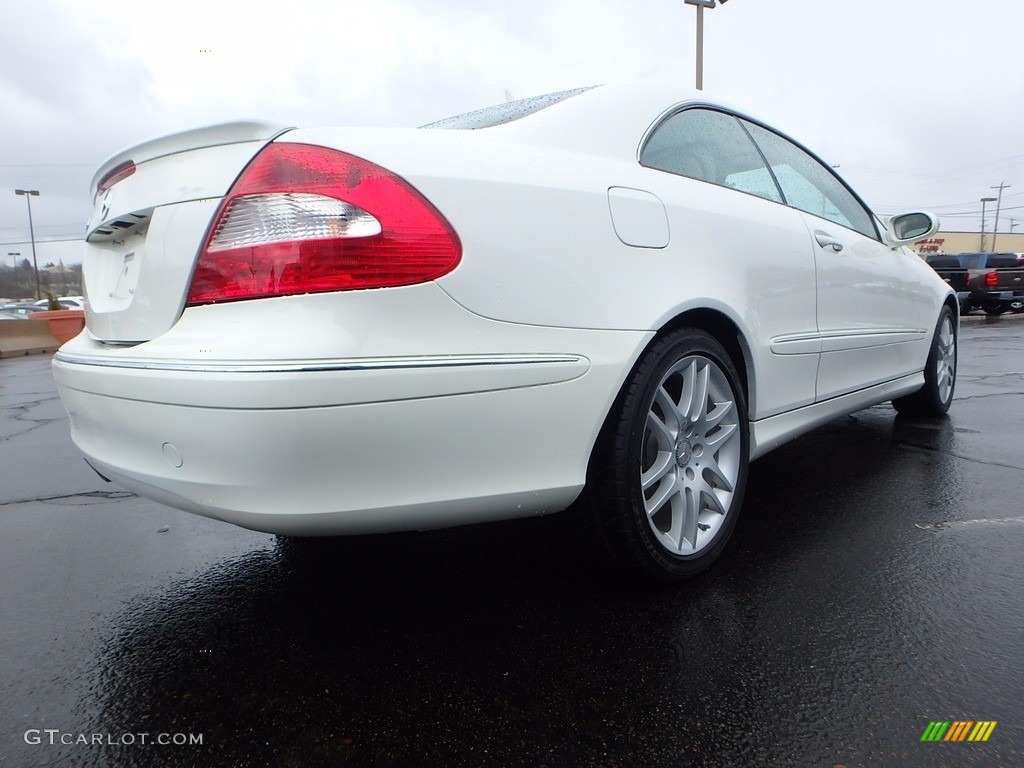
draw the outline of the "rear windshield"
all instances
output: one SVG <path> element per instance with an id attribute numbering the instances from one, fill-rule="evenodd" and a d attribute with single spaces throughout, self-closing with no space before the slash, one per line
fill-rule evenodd
<path id="1" fill-rule="evenodd" d="M 509 123 L 532 114 L 591 89 L 596 86 L 589 86 L 511 101 L 429 123 L 420 127 L 431 129 L 475 129 L 486 128 Z"/>
<path id="2" fill-rule="evenodd" d="M 959 255 L 960 261 L 965 268 L 1014 268 L 1018 266 L 1018 261 L 1015 254 L 1011 253 L 963 253 Z"/>

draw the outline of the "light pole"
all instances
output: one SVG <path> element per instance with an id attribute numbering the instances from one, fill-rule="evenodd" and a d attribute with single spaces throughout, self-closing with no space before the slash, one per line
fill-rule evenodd
<path id="1" fill-rule="evenodd" d="M 982 209 L 981 232 L 979 250 L 984 252 L 985 216 L 986 206 L 988 202 L 992 202 L 996 201 L 996 197 L 983 197 L 981 200 L 983 208 Z"/>
<path id="2" fill-rule="evenodd" d="M 28 213 L 30 229 L 30 235 L 32 250 L 36 289 L 36 299 L 39 300 L 41 295 L 38 266 L 34 238 L 34 232 L 32 220 L 30 200 L 30 196 L 39 196 L 39 190 L 32 190 L 16 189 L 14 194 L 25 196 L 28 208 Z"/>
<path id="3" fill-rule="evenodd" d="M 998 189 L 997 205 L 996 209 L 995 222 L 993 230 L 992 247 L 992 251 L 996 252 L 996 241 L 998 233 L 998 227 L 1002 193 L 1003 193 L 1003 189 L 1011 187 L 1002 182 L 998 187 L 994 186 L 990 188 L 994 189 Z"/>
<path id="4" fill-rule="evenodd" d="M 22 254 L 19 252 L 9 252 L 6 254 L 12 257 L 12 265 L 15 270 L 17 269 L 17 265 L 16 258 Z"/>
<path id="5" fill-rule="evenodd" d="M 716 8 L 716 0 L 683 0 L 687 4 L 696 5 L 696 90 L 702 90 L 703 84 L 703 13 L 705 8 L 712 9 Z M 728 0 L 717 0 L 724 4 Z"/>

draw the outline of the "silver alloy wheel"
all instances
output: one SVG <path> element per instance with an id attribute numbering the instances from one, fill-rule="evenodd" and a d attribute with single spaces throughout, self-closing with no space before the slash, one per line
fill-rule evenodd
<path id="1" fill-rule="evenodd" d="M 694 354 L 681 358 L 662 377 L 648 410 L 642 444 L 640 480 L 647 520 L 654 537 L 669 554 L 682 557 L 697 555 L 713 542 L 729 514 L 740 474 L 743 437 L 740 432 L 736 397 L 725 373 L 716 362 L 702 355 Z"/>
<path id="2" fill-rule="evenodd" d="M 936 361 L 936 384 L 940 402 L 945 403 L 949 400 L 954 381 L 956 366 L 956 337 L 951 316 L 947 314 L 943 317 L 937 338 Z"/>

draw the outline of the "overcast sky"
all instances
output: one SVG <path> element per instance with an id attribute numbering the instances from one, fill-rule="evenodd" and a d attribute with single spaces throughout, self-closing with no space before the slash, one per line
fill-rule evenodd
<path id="1" fill-rule="evenodd" d="M 126 146 L 160 135 L 226 120 L 256 118 L 296 125 L 415 125 L 504 100 L 621 78 L 677 76 L 687 87 L 693 83 L 696 9 L 680 0 L 361 0 L 211 0 L 158 3 L 116 0 L 36 0 L 4 5 L 0 35 L 0 256 L 15 250 L 28 257 L 26 198 L 14 196 L 15 187 L 41 190 L 32 200 L 37 239 L 47 241 L 81 237 L 90 209 L 88 182 L 100 162 Z M 938 212 L 946 229 L 978 230 L 982 197 L 997 194 L 991 187 L 1004 183 L 1000 232 L 1009 231 L 1012 217 L 1024 224 L 1024 3 L 1016 0 L 731 0 L 705 15 L 705 91 L 726 99 L 804 142 L 838 169 L 876 211 L 885 214 L 921 207 Z M 39 246 L 39 262 L 79 260 L 75 242 L 45 242 Z"/>

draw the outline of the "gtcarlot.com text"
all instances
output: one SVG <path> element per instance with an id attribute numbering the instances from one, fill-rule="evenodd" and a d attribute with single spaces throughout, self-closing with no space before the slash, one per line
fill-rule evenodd
<path id="1" fill-rule="evenodd" d="M 147 745 L 170 746 L 198 746 L 203 744 L 203 734 L 185 733 L 150 733 L 146 732 L 114 734 L 106 733 L 80 733 L 63 731 L 59 729 L 29 729 L 24 732 L 23 738 L 26 744 L 35 745 L 120 746 Z"/>

